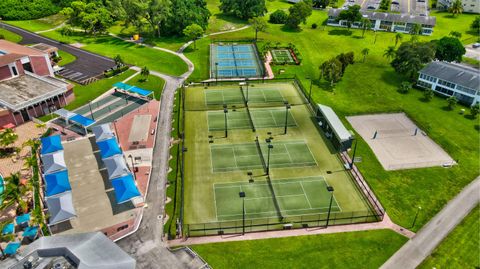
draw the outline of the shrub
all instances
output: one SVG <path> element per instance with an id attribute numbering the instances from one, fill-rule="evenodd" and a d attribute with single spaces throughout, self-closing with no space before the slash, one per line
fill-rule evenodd
<path id="1" fill-rule="evenodd" d="M 285 24 L 288 18 L 288 16 L 286 12 L 282 10 L 277 10 L 271 14 L 269 18 L 269 22 L 275 24 Z"/>
<path id="2" fill-rule="evenodd" d="M 123 72 L 129 69 L 129 67 L 125 65 L 123 66 L 122 66 L 118 68 L 109 70 L 109 71 L 104 72 L 104 76 L 107 78 L 114 76 Z"/>
<path id="3" fill-rule="evenodd" d="M 2 19 L 7 20 L 24 20 L 35 19 L 55 14 L 60 11 L 61 7 L 56 5 L 50 0 L 31 0 L 27 1 L 23 0 L 2 0 L 0 3 L 0 12 Z"/>
<path id="4" fill-rule="evenodd" d="M 315 23 L 314 23 L 311 25 L 312 29 L 317 29 L 318 25 Z"/>
<path id="5" fill-rule="evenodd" d="M 3 39 L 1 40 L 5 39 L 5 36 L 3 34 L 0 34 L 0 39 Z"/>

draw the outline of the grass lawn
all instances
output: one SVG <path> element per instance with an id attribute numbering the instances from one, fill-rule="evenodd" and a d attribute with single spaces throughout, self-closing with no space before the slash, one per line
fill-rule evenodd
<path id="1" fill-rule="evenodd" d="M 2 28 L 0 28 L 0 36 L 3 36 L 5 40 L 10 41 L 16 43 L 20 42 L 22 40 L 22 36 L 19 35 L 9 31 Z"/>
<path id="2" fill-rule="evenodd" d="M 34 32 L 46 30 L 53 28 L 61 24 L 65 21 L 65 17 L 63 15 L 59 14 L 55 14 L 50 16 L 34 20 L 14 21 L 6 21 L 4 22 L 27 30 Z"/>
<path id="3" fill-rule="evenodd" d="M 410 227 L 418 205 L 423 208 L 413 230 L 418 230 L 467 184 L 479 174 L 479 126 L 478 122 L 458 114 L 460 106 L 453 111 L 445 110 L 446 100 L 438 97 L 428 103 L 422 102 L 422 92 L 414 90 L 407 94 L 401 94 L 396 91 L 405 78 L 397 74 L 383 55 L 386 47 L 394 45 L 394 33 L 377 33 L 376 42 L 374 32 L 368 31 L 363 39 L 361 30 L 353 30 L 349 33 L 346 29 L 325 26 L 314 30 L 309 27 L 313 22 L 321 25 L 328 18 L 325 11 L 315 11 L 301 31 L 292 31 L 277 25 L 269 25 L 268 33 L 259 33 L 259 46 L 266 42 L 293 42 L 304 56 L 301 66 L 274 66 L 275 74 L 281 68 L 287 72 L 282 76 L 291 77 L 296 74 L 300 77 L 304 85 L 308 86 L 310 82 L 307 77 L 314 77 L 313 97 L 316 102 L 332 106 L 340 117 L 359 114 L 404 111 L 435 141 L 443 147 L 460 164 L 450 169 L 439 168 L 430 168 L 385 172 L 366 143 L 360 139 L 357 155 L 363 157 L 363 161 L 358 166 L 394 221 L 405 227 Z M 327 83 L 318 81 L 319 72 L 318 67 L 322 62 L 341 53 L 351 51 L 356 55 L 356 64 L 348 67 L 343 78 L 332 91 Z M 464 14 L 453 18 L 446 13 L 433 11 L 432 15 L 437 16 L 437 26 L 432 37 L 419 37 L 423 40 L 438 39 L 454 30 L 462 33 L 464 42 L 474 38 L 469 28 L 476 15 Z M 193 81 L 208 78 L 209 57 L 208 46 L 211 41 L 207 38 L 197 41 L 197 51 L 189 47 L 185 54 L 195 63 L 195 70 L 189 80 Z M 250 28 L 242 31 L 214 37 L 231 39 L 252 38 L 253 32 Z M 363 64 L 360 51 L 364 48 L 369 48 L 370 52 Z M 404 40 L 408 40 L 410 35 L 404 35 Z"/>
<path id="4" fill-rule="evenodd" d="M 83 49 L 100 54 L 112 58 L 119 54 L 126 63 L 136 65 L 141 67 L 146 66 L 151 70 L 178 76 L 184 73 L 188 70 L 187 64 L 181 60 L 178 56 L 165 52 L 151 48 L 137 45 L 133 43 L 124 41 L 120 39 L 109 36 L 90 37 L 78 32 L 74 35 L 70 36 L 62 36 L 57 30 L 43 33 L 41 34 L 45 36 L 66 43 L 80 43 L 86 45 L 81 48 Z"/>
<path id="5" fill-rule="evenodd" d="M 480 262 L 478 254 L 480 243 L 480 237 L 479 239 L 480 229 L 479 223 L 480 215 L 480 207 L 477 206 L 448 236 L 418 268 L 422 268 L 426 269 L 433 268 L 480 268 Z"/>
<path id="6" fill-rule="evenodd" d="M 62 58 L 62 60 L 57 64 L 60 66 L 64 66 L 76 60 L 76 57 L 73 55 L 69 53 L 62 50 L 57 51 Z"/>
<path id="7" fill-rule="evenodd" d="M 290 268 L 378 268 L 397 250 L 406 242 L 406 238 L 389 230 L 370 231 L 319 235 L 260 240 L 221 243 L 191 246 L 191 248 L 204 258 L 213 268 Z"/>
<path id="8" fill-rule="evenodd" d="M 148 80 L 144 81 L 142 76 L 141 75 L 137 75 L 127 82 L 126 83 L 130 85 L 136 86 L 143 89 L 153 91 L 155 96 L 155 100 L 160 100 L 161 94 L 163 90 L 165 82 L 164 80 L 156 76 L 152 75 L 148 76 Z"/>

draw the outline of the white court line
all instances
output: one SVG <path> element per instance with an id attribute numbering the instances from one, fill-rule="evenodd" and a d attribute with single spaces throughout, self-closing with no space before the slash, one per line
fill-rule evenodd
<path id="1" fill-rule="evenodd" d="M 276 195 L 277 198 L 282 198 L 286 197 L 287 198 L 289 197 L 304 196 L 304 194 L 293 194 L 291 195 L 284 195 L 280 196 Z M 247 198 L 245 199 L 248 200 L 252 200 L 267 199 L 271 199 L 274 197 L 272 196 L 266 196 L 264 197 Z"/>
<path id="2" fill-rule="evenodd" d="M 309 200 L 303 185 L 301 181 L 300 184 L 300 185 L 302 189 L 303 193 L 303 194 L 305 197 L 308 203 L 310 208 L 312 208 L 312 206 Z"/>
<path id="3" fill-rule="evenodd" d="M 213 189 L 214 199 L 214 203 L 216 218 L 218 221 L 218 211 L 216 199 L 216 191 L 215 184 L 213 184 Z"/>
<path id="4" fill-rule="evenodd" d="M 293 164 L 293 161 L 287 147 L 285 146 L 287 145 L 283 145 L 287 153 L 291 163 Z"/>
<path id="5" fill-rule="evenodd" d="M 303 209 L 295 209 L 285 210 L 281 210 L 281 212 L 285 212 L 288 213 L 288 211 L 296 211 L 315 210 L 327 209 L 330 207 L 317 207 L 319 208 Z M 275 213 L 276 215 L 277 211 L 260 211 L 262 212 L 250 213 L 252 214 L 256 214 Z M 222 215 L 218 215 L 221 217 L 230 216 L 243 216 L 243 214 L 226 214 Z M 292 216 L 305 216 L 314 215 L 311 213 L 309 214 L 301 214 L 289 215 Z M 268 218 L 266 217 L 261 217 L 257 218 L 247 218 L 250 219 L 257 219 Z M 327 214 L 327 212 L 323 212 L 321 213 L 313 213 L 316 214 Z M 333 209 L 336 207 L 332 206 L 332 210 Z M 333 210 L 331 211 L 336 212 L 338 211 L 333 211 Z"/>
<path id="6" fill-rule="evenodd" d="M 236 147 L 232 147 L 233 157 L 234 157 L 235 167 L 238 168 L 238 165 L 236 157 L 235 148 Z"/>

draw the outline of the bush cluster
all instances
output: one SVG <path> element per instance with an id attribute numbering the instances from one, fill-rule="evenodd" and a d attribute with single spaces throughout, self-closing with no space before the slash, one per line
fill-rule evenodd
<path id="1" fill-rule="evenodd" d="M 271 14 L 269 18 L 269 22 L 275 24 L 284 24 L 286 23 L 288 18 L 288 14 L 285 11 L 281 10 L 277 10 Z"/>
<path id="2" fill-rule="evenodd" d="M 125 66 L 120 67 L 115 69 L 112 69 L 108 71 L 104 72 L 104 77 L 108 78 L 114 76 L 123 72 L 124 72 L 129 69 L 129 67 L 125 65 Z"/>
<path id="3" fill-rule="evenodd" d="M 60 12 L 61 6 L 52 2 L 52 0 L 31 0 L 27 1 L 23 0 L 0 0 L 0 12 L 2 20 L 22 20 L 37 19 L 42 17 L 49 16 Z"/>

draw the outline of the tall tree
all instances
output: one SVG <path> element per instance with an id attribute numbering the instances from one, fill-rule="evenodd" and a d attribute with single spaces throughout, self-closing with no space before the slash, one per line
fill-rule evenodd
<path id="1" fill-rule="evenodd" d="M 196 24 L 193 24 L 188 26 L 183 30 L 183 34 L 189 38 L 191 40 L 193 40 L 194 44 L 194 48 L 196 51 L 196 40 L 203 36 L 204 32 L 204 29 L 200 26 Z"/>
<path id="2" fill-rule="evenodd" d="M 466 52 L 466 50 L 461 42 L 457 38 L 451 37 L 444 37 L 434 43 L 436 43 L 436 52 L 435 56 L 438 60 L 452 62 L 452 61 L 461 62 L 463 56 Z"/>
<path id="3" fill-rule="evenodd" d="M 265 32 L 268 27 L 268 26 L 267 22 L 262 18 L 264 17 L 255 17 L 248 20 L 249 23 L 254 30 L 255 34 L 255 40 L 259 39 L 258 38 L 258 32 Z"/>
<path id="4" fill-rule="evenodd" d="M 449 96 L 451 97 L 447 98 L 447 106 L 449 110 L 453 110 L 455 107 L 458 101 L 456 97 L 454 96 Z"/>
<path id="5" fill-rule="evenodd" d="M 389 60 L 393 59 L 395 57 L 396 53 L 395 47 L 393 46 L 389 46 L 384 52 L 383 56 L 387 58 Z"/>
<path id="6" fill-rule="evenodd" d="M 12 128 L 8 128 L 6 129 L 0 133 L 0 146 L 2 146 L 4 148 L 8 148 L 18 140 L 18 134 L 15 133 Z"/>
<path id="7" fill-rule="evenodd" d="M 476 103 L 476 104 L 470 107 L 470 114 L 474 119 L 476 118 L 480 111 L 480 104 L 478 103 Z"/>
<path id="8" fill-rule="evenodd" d="M 365 31 L 371 28 L 372 26 L 372 25 L 371 21 L 367 18 L 362 18 L 360 22 L 361 22 L 362 28 L 362 37 L 364 37 Z"/>
<path id="9" fill-rule="evenodd" d="M 171 13 L 171 2 L 168 0 L 149 0 L 146 6 L 145 14 L 145 18 L 149 24 L 153 32 L 155 32 L 157 37 L 160 37 L 162 25 Z"/>
<path id="10" fill-rule="evenodd" d="M 403 34 L 401 33 L 396 33 L 395 36 L 395 48 L 399 42 L 403 39 Z"/>
<path id="11" fill-rule="evenodd" d="M 208 26 L 208 22 L 211 15 L 210 11 L 208 10 L 207 5 L 205 0 L 169 0 L 172 4 L 171 8 L 171 12 L 162 27 L 163 34 L 170 35 L 181 35 L 186 27 L 192 24 L 196 24 L 200 26 L 205 30 L 206 30 Z"/>
<path id="12" fill-rule="evenodd" d="M 392 67 L 399 73 L 403 74 L 410 78 L 410 79 L 415 80 L 417 76 L 420 69 L 423 68 L 424 64 L 428 63 L 434 59 L 435 53 L 435 44 L 428 42 L 403 42 L 399 47 L 397 51 L 394 59 L 391 63 Z"/>
<path id="13" fill-rule="evenodd" d="M 463 12 L 463 8 L 462 1 L 460 0 L 455 0 L 451 5 L 449 9 L 449 12 L 452 13 L 453 16 L 460 14 Z"/>
<path id="14" fill-rule="evenodd" d="M 424 94 L 424 100 L 428 102 L 432 100 L 434 96 L 434 93 L 432 89 L 425 89 Z"/>
<path id="15" fill-rule="evenodd" d="M 342 74 L 344 74 L 345 71 L 347 66 L 351 64 L 354 64 L 354 52 L 350 52 L 346 53 L 342 53 L 336 56 L 336 57 L 341 63 L 342 64 L 341 69 Z"/>
<path id="16" fill-rule="evenodd" d="M 333 87 L 335 83 L 339 81 L 342 75 L 341 68 L 342 64 L 341 63 L 338 59 L 334 58 L 324 62 L 320 67 L 321 71 L 321 75 L 325 80 L 330 82 L 330 86 Z"/>
<path id="17" fill-rule="evenodd" d="M 148 66 L 144 66 L 141 71 L 140 74 L 144 79 L 146 82 L 148 79 L 149 74 L 150 76 L 150 70 L 146 67 Z"/>
<path id="18" fill-rule="evenodd" d="M 284 11 L 280 9 L 278 10 L 277 10 L 271 14 L 270 14 L 269 18 L 269 22 L 275 24 L 284 24 L 286 23 L 288 18 L 288 14 Z"/>
<path id="19" fill-rule="evenodd" d="M 301 23 L 305 24 L 307 19 L 312 13 L 312 5 L 310 1 L 311 0 L 304 0 L 306 1 L 301 1 L 295 4 L 289 8 L 289 14 L 287 19 L 286 26 L 290 27 L 291 28 L 298 28 L 300 24 Z"/>
<path id="20" fill-rule="evenodd" d="M 9 176 L 5 178 L 5 190 L 3 194 L 2 193 L 3 203 L 0 205 L 0 209 L 4 209 L 12 205 L 17 205 L 20 207 L 21 211 L 26 212 L 28 208 L 27 202 L 25 201 L 24 196 L 28 189 L 26 185 L 24 185 L 21 181 L 20 173 L 14 173 Z"/>
<path id="21" fill-rule="evenodd" d="M 345 20 L 347 23 L 347 27 L 349 31 L 354 22 L 356 22 L 361 21 L 362 17 L 361 13 L 360 12 L 360 6 L 358 5 L 351 5 L 353 6 L 348 6 L 348 8 L 340 12 L 338 18 L 340 20 Z"/>
<path id="22" fill-rule="evenodd" d="M 220 0 L 220 10 L 224 13 L 231 14 L 242 19 L 246 19 L 254 17 L 263 16 L 267 11 L 265 3 L 265 0 Z"/>
<path id="23" fill-rule="evenodd" d="M 413 24 L 409 31 L 412 36 L 415 36 L 421 34 L 422 28 L 421 24 Z"/>
<path id="24" fill-rule="evenodd" d="M 480 31 L 480 16 L 476 16 L 473 22 L 471 23 L 470 28 L 473 31 L 478 34 Z"/>
<path id="25" fill-rule="evenodd" d="M 370 49 L 368 48 L 364 48 L 361 52 L 363 56 L 363 62 L 365 62 L 367 54 L 368 55 L 370 51 Z"/>

